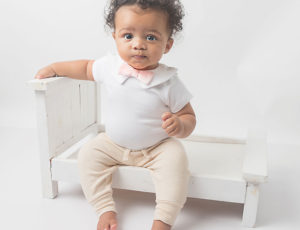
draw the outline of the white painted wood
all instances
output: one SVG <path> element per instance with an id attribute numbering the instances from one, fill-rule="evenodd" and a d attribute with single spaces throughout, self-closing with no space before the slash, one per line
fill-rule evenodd
<path id="1" fill-rule="evenodd" d="M 249 183 L 247 187 L 246 195 L 245 199 L 243 215 L 243 220 L 242 222 L 243 226 L 251 228 L 255 226 L 256 219 L 258 206 L 259 196 L 259 185 L 257 184 L 253 184 Z"/>
<path id="2" fill-rule="evenodd" d="M 186 151 L 189 161 L 189 167 L 192 174 L 198 174 L 204 176 L 222 178 L 226 178 L 231 180 L 240 181 L 244 181 L 242 173 L 242 167 L 245 149 L 245 145 L 237 144 L 208 143 L 197 142 L 186 140 L 181 140 Z"/>
<path id="3" fill-rule="evenodd" d="M 52 157 L 51 164 L 52 180 L 58 181 L 62 181 L 78 183 L 80 182 L 79 179 L 77 163 L 77 156 L 80 149 L 82 145 L 92 138 L 97 134 L 97 132 L 93 132 L 88 135 L 87 135 L 75 144 L 66 150 L 61 154 L 53 158 Z"/>
<path id="4" fill-rule="evenodd" d="M 198 142 L 187 140 L 181 140 L 186 150 L 189 161 L 189 167 L 192 176 L 189 191 L 190 197 L 196 197 L 206 199 L 242 203 L 244 202 L 244 198 L 246 183 L 242 175 L 242 166 L 244 155 L 245 145 L 241 144 L 226 144 L 222 143 Z M 194 139 L 198 137 L 196 135 Z"/>
<path id="5" fill-rule="evenodd" d="M 46 121 L 43 125 L 47 125 L 48 137 L 48 144 L 49 152 L 51 153 L 50 158 L 59 154 L 68 148 L 86 135 L 91 132 L 97 132 L 97 126 L 96 89 L 96 82 L 77 80 L 63 77 L 59 77 L 57 78 L 51 78 L 39 80 L 37 79 L 30 81 L 29 84 L 38 92 L 44 92 L 45 107 L 45 111 Z"/>
<path id="6" fill-rule="evenodd" d="M 46 108 L 45 92 L 41 91 L 35 91 L 36 105 L 37 127 L 38 132 L 40 161 L 41 180 L 42 184 L 42 193 L 43 197 L 48 198 L 55 198 L 58 193 L 58 186 L 57 182 L 52 180 L 51 175 L 51 170 L 50 159 L 52 155 L 48 148 L 49 144 L 49 135 L 47 123 Z"/>
<path id="7" fill-rule="evenodd" d="M 183 145 L 187 148 L 187 153 L 190 163 L 190 168 L 191 174 L 188 197 L 240 203 L 243 203 L 245 198 L 246 183 L 242 177 L 242 167 L 244 146 L 235 144 L 223 144 L 207 143 L 193 142 L 187 140 L 183 141 Z M 113 187 L 115 188 L 149 192 L 154 192 L 154 188 L 149 169 L 135 167 L 121 166 L 113 176 Z M 70 181 L 79 183 L 77 168 L 77 148 L 72 153 L 68 152 L 61 155 L 52 160 L 52 175 L 55 180 Z"/>
<path id="8" fill-rule="evenodd" d="M 51 159 L 58 155 L 90 133 L 97 133 L 96 102 L 96 95 L 95 82 L 75 80 L 62 77 L 57 78 L 51 78 L 39 80 L 32 80 L 28 83 L 35 91 L 36 105 L 37 121 L 39 144 L 40 160 L 42 184 L 43 197 L 52 198 L 57 197 L 58 189 L 57 181 L 53 177 L 53 170 L 51 170 Z"/>
<path id="9" fill-rule="evenodd" d="M 76 80 L 60 77 L 40 80 L 33 80 L 29 82 L 35 91 L 37 104 L 37 112 L 42 180 L 44 197 L 54 198 L 57 194 L 57 181 L 79 182 L 77 167 L 77 154 L 83 143 L 105 129 L 105 125 L 101 123 L 100 92 L 96 82 Z M 188 197 L 240 203 L 244 203 L 243 226 L 252 227 L 255 223 L 258 201 L 259 184 L 265 182 L 267 178 L 267 149 L 265 130 L 258 127 L 249 130 L 247 140 L 232 138 L 204 136 L 191 136 L 182 142 L 187 152 L 191 174 L 188 193 Z M 144 168 L 120 166 L 113 176 L 113 188 L 150 192 L 155 192 L 150 171 Z"/>
<path id="10" fill-rule="evenodd" d="M 249 129 L 244 161 L 243 168 L 243 176 L 246 181 L 256 184 L 265 183 L 267 180 L 268 173 L 267 172 L 267 138 L 265 130 L 258 128 L 253 129 Z"/>
<path id="11" fill-rule="evenodd" d="M 185 138 L 186 140 L 198 142 L 216 143 L 231 144 L 245 144 L 246 142 L 246 140 L 237 138 L 221 137 L 214 136 L 196 135 L 190 135 L 189 137 Z"/>
<path id="12" fill-rule="evenodd" d="M 54 77 L 54 78 L 36 79 L 30 80 L 28 83 L 32 88 L 35 91 L 45 91 L 54 87 L 56 86 L 54 85 L 60 84 L 62 82 L 69 81 L 68 79 L 60 77 Z"/>

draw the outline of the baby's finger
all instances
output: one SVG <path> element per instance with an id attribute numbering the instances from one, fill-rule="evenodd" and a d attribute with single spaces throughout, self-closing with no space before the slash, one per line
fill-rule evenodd
<path id="1" fill-rule="evenodd" d="M 170 136 L 175 136 L 177 134 L 178 130 L 177 126 L 172 126 L 168 129 L 167 134 Z"/>
<path id="2" fill-rule="evenodd" d="M 174 123 L 174 120 L 172 119 L 169 119 L 165 120 L 162 124 L 162 128 L 165 129 L 170 126 Z"/>
<path id="3" fill-rule="evenodd" d="M 37 75 L 33 78 L 37 79 L 41 79 L 46 78 L 45 76 L 38 74 L 40 75 Z"/>
<path id="4" fill-rule="evenodd" d="M 40 71 L 42 72 L 38 72 L 35 76 L 36 79 L 41 79 L 46 78 L 53 77 L 56 75 L 53 73 L 44 73 L 44 71 Z"/>
<path id="5" fill-rule="evenodd" d="M 40 73 L 37 73 L 34 78 L 37 79 L 41 79 L 46 78 L 46 76 Z"/>
<path id="6" fill-rule="evenodd" d="M 172 113 L 168 112 L 166 112 L 162 114 L 161 119 L 164 121 L 171 117 L 172 117 Z"/>
<path id="7" fill-rule="evenodd" d="M 56 74 L 50 66 L 47 66 L 43 68 L 38 71 L 35 76 L 36 79 L 41 79 L 45 78 L 54 77 Z"/>

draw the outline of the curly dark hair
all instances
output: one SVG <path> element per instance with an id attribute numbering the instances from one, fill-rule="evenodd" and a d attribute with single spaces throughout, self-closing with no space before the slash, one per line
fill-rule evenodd
<path id="1" fill-rule="evenodd" d="M 112 29 L 116 28 L 115 27 L 115 15 L 118 9 L 123 6 L 126 5 L 132 5 L 136 4 L 142 9 L 157 9 L 167 13 L 168 17 L 168 27 L 170 31 L 170 37 L 183 29 L 182 23 L 182 19 L 184 16 L 184 12 L 183 7 L 179 0 L 111 0 L 110 3 L 105 12 L 105 17 L 106 25 Z"/>

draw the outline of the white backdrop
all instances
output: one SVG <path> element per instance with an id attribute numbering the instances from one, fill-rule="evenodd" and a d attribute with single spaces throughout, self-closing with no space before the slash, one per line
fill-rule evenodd
<path id="1" fill-rule="evenodd" d="M 201 134 L 234 137 L 244 137 L 247 126 L 263 117 L 269 130 L 269 142 L 300 143 L 300 29 L 300 1 L 296 0 L 182 0 L 187 14 L 184 21 L 184 31 L 176 37 L 174 49 L 161 60 L 170 65 L 177 66 L 180 70 L 181 77 L 194 96 L 192 104 L 197 114 L 198 123 L 194 133 Z M 32 91 L 26 84 L 42 66 L 57 61 L 100 57 L 115 48 L 112 39 L 104 29 L 103 11 L 106 1 L 86 0 L 26 0 L 0 0 L 0 27 L 1 31 L 0 54 L 1 67 L 0 72 L 1 79 L 0 90 L 0 126 L 35 127 L 35 107 Z"/>

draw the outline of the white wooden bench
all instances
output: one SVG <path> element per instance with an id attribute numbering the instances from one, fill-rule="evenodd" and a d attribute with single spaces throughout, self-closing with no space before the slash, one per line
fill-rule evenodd
<path id="1" fill-rule="evenodd" d="M 81 145 L 87 140 L 103 130 L 104 126 L 100 124 L 100 88 L 95 82 L 76 80 L 62 77 L 37 80 L 31 80 L 29 83 L 35 91 L 39 145 L 43 197 L 54 198 L 58 195 L 58 181 L 66 181 L 79 183 L 77 168 L 77 153 Z M 253 227 L 256 220 L 260 184 L 266 182 L 267 176 L 267 153 L 266 134 L 263 129 L 249 129 L 247 140 L 243 140 L 215 137 L 192 136 L 182 141 L 186 148 L 190 165 L 191 176 L 188 197 L 239 203 L 244 204 L 243 218 L 242 222 L 244 226 Z M 154 192 L 154 187 L 148 169 L 128 166 L 122 166 L 113 174 L 113 188 L 150 192 Z"/>

